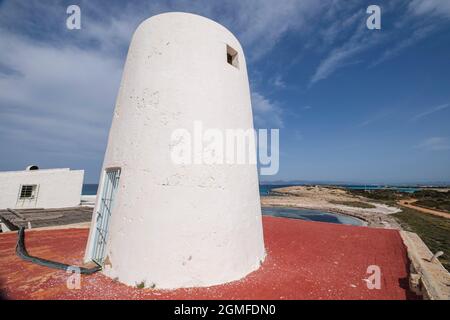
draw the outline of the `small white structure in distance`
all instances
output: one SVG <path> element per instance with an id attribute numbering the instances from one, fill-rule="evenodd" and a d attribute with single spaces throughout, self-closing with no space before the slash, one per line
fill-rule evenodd
<path id="1" fill-rule="evenodd" d="M 84 170 L 70 170 L 69 168 L 55 169 L 39 169 L 36 165 L 28 166 L 24 171 L 10 171 L 0 172 L 0 209 L 13 208 L 17 209 L 38 208 L 55 208 L 74 207 L 79 205 L 80 203 L 84 174 Z"/>
<path id="2" fill-rule="evenodd" d="M 86 261 L 92 260 L 104 266 L 104 273 L 129 285 L 143 284 L 147 287 L 166 288 L 209 286 L 240 279 L 258 268 L 265 257 L 257 169 L 256 164 L 191 164 L 175 164 L 171 159 L 171 133 L 180 128 L 191 129 L 195 121 L 201 121 L 204 127 L 222 130 L 231 129 L 253 129 L 253 120 L 246 63 L 242 47 L 232 33 L 217 23 L 201 16 L 184 13 L 165 13 L 148 18 L 138 28 L 132 38 L 117 99 L 100 181 L 98 195 L 85 256 Z"/>

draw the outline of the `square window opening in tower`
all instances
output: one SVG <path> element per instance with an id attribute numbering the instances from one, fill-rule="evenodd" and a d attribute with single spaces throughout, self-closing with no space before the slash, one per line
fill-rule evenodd
<path id="1" fill-rule="evenodd" d="M 234 49 L 228 45 L 227 46 L 227 62 L 231 65 L 237 68 L 239 68 L 239 65 L 238 52 Z"/>

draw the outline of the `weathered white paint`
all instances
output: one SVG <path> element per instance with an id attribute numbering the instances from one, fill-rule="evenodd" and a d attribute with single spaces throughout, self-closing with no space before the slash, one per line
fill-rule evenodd
<path id="1" fill-rule="evenodd" d="M 71 170 L 67 168 L 61 169 L 52 169 L 0 172 L 0 209 L 11 208 L 58 208 L 79 206 L 84 175 L 84 170 Z M 26 200 L 19 200 L 21 185 L 37 185 L 36 199 Z"/>
<path id="2" fill-rule="evenodd" d="M 105 273 L 129 285 L 145 282 L 145 286 L 155 286 L 159 288 L 172 288 L 214 285 L 240 279 L 258 268 L 265 257 L 256 165 L 174 165 L 170 156 L 172 131 L 179 128 L 192 128 L 194 121 L 200 120 L 206 128 L 233 129 L 252 129 L 253 123 L 246 63 L 242 48 L 238 41 L 227 29 L 213 21 L 196 15 L 183 13 L 166 13 L 149 18 L 138 27 L 132 39 L 118 96 L 103 166 L 102 181 L 105 168 L 121 167 L 119 188 L 114 201 L 107 243 Z M 239 69 L 227 63 L 227 44 L 238 52 Z M 95 230 L 96 219 L 94 214 L 85 259 L 90 260 Z M 98 196 L 96 210 L 100 200 Z"/>

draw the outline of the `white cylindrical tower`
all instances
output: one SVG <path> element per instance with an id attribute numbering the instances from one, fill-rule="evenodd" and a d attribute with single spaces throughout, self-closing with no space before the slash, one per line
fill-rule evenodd
<path id="1" fill-rule="evenodd" d="M 133 36 L 127 57 L 109 136 L 85 259 L 103 264 L 105 274 L 129 285 L 143 284 L 147 287 L 170 288 L 208 286 L 240 279 L 259 267 L 265 256 L 256 163 L 252 163 L 176 164 L 170 154 L 175 144 L 172 135 L 178 129 L 192 130 L 196 122 L 205 129 L 218 129 L 223 132 L 229 129 L 253 129 L 253 123 L 246 63 L 242 48 L 237 39 L 226 28 L 207 18 L 187 13 L 166 13 L 151 17 L 140 25 Z"/>

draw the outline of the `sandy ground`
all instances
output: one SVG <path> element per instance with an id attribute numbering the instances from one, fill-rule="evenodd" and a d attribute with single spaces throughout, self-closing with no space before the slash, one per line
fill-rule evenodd
<path id="1" fill-rule="evenodd" d="M 407 199 L 405 200 L 401 200 L 397 202 L 399 205 L 425 213 L 434 215 L 449 219 L 450 219 L 450 214 L 442 211 L 427 208 L 416 206 L 413 204 L 418 200 L 414 199 Z"/>
<path id="2" fill-rule="evenodd" d="M 292 186 L 294 187 L 279 188 L 273 190 L 274 195 L 261 197 L 261 204 L 266 207 L 275 206 L 280 206 L 301 208 L 318 210 L 339 213 L 359 218 L 367 222 L 368 226 L 377 227 L 401 229 L 395 219 L 388 215 L 402 211 L 401 209 L 372 201 L 366 198 L 355 196 L 342 189 L 338 188 L 315 186 Z M 340 204 L 332 203 L 333 202 L 349 202 L 360 202 L 372 205 L 375 208 L 362 208 Z"/>

